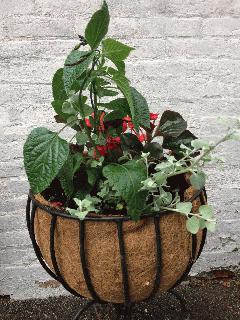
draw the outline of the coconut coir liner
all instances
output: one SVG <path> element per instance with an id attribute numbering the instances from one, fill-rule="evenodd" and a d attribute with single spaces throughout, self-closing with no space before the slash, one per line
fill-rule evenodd
<path id="1" fill-rule="evenodd" d="M 116 222 L 103 222 L 85 221 L 85 249 L 86 259 L 92 282 L 96 292 L 102 300 L 117 303 L 124 303 L 124 295 L 117 227 Z M 123 221 L 123 230 L 127 264 L 128 268 L 130 297 L 131 301 L 140 301 L 149 297 L 153 289 L 156 273 L 156 238 L 153 218 L 146 218 L 137 222 Z M 191 235 L 186 229 L 186 218 L 178 213 L 161 216 L 160 221 L 162 264 L 159 293 L 169 290 L 184 273 L 191 258 L 191 248 L 192 244 Z M 61 273 L 68 285 L 83 296 L 92 299 L 84 279 L 80 258 L 79 231 L 79 221 L 58 217 L 55 232 L 55 252 L 58 265 Z M 36 239 L 44 259 L 53 272 L 54 270 L 51 262 L 50 249 L 50 232 L 51 214 L 37 207 L 35 219 L 35 229 Z M 189 187 L 184 194 L 185 200 L 190 199 L 196 191 L 193 187 Z M 202 230 L 197 233 L 197 250 L 196 259 L 202 239 Z M 197 212 L 201 203 L 198 197 L 193 203 L 193 212 Z M 52 206 L 40 195 L 34 196 L 41 204 Z"/>

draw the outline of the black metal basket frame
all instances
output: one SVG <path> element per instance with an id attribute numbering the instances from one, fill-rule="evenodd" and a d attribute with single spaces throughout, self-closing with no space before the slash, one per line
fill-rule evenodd
<path id="1" fill-rule="evenodd" d="M 131 301 L 130 297 L 128 271 L 124 241 L 123 226 L 124 221 L 128 221 L 132 219 L 127 216 L 87 216 L 84 220 L 80 220 L 76 217 L 70 215 L 56 209 L 45 206 L 38 202 L 30 190 L 27 202 L 26 211 L 26 215 L 27 225 L 35 253 L 40 263 L 47 273 L 56 280 L 60 282 L 65 289 L 72 294 L 77 297 L 85 299 L 85 298 L 69 286 L 60 271 L 56 257 L 55 250 L 55 242 L 54 237 L 56 225 L 58 217 L 62 217 L 68 219 L 77 220 L 79 224 L 80 259 L 82 266 L 83 273 L 88 290 L 92 298 L 85 306 L 78 311 L 73 320 L 77 320 L 90 307 L 95 303 L 103 304 L 108 303 L 100 298 L 93 285 L 87 264 L 85 252 L 85 221 L 106 222 L 116 223 L 118 234 L 119 250 L 120 254 L 124 296 L 124 304 L 115 304 L 116 310 L 120 316 L 122 315 L 124 319 L 131 319 L 132 312 L 132 308 L 135 303 Z M 47 212 L 51 215 L 50 236 L 50 254 L 54 272 L 46 264 L 36 240 L 34 228 L 35 217 L 37 207 Z M 157 259 L 156 263 L 157 269 L 153 290 L 149 298 L 154 298 L 159 290 L 161 279 L 162 257 L 161 243 L 160 217 L 164 215 L 174 214 L 174 212 L 168 211 L 156 212 L 142 215 L 140 219 L 144 219 L 152 217 L 154 220 L 156 239 L 156 255 Z M 172 294 L 178 299 L 181 305 L 182 312 L 183 316 L 186 312 L 184 301 L 178 293 L 173 289 L 182 282 L 188 275 L 194 263 L 199 258 L 204 246 L 207 232 L 204 228 L 200 248 L 196 259 L 197 245 L 197 236 L 194 234 L 191 235 L 192 241 L 191 253 L 187 267 L 185 271 L 181 277 L 169 291 Z M 199 197 L 201 204 L 205 204 L 207 197 L 204 187 L 193 195 L 187 202 L 191 202 L 195 200 Z"/>

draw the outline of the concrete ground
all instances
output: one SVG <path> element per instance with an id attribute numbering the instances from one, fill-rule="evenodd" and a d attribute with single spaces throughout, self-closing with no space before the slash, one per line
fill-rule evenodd
<path id="1" fill-rule="evenodd" d="M 226 270 L 216 271 L 194 278 L 190 278 L 181 285 L 177 290 L 185 299 L 187 308 L 189 311 L 189 316 L 183 319 L 196 320 L 240 320 L 240 275 Z M 0 319 L 9 320 L 42 320 L 46 319 L 57 320 L 71 320 L 74 315 L 80 306 L 84 305 L 84 301 L 74 297 L 64 297 L 52 298 L 41 300 L 11 301 L 5 297 L 0 298 Z M 134 307 L 134 313 L 133 320 L 161 319 L 162 320 L 174 320 L 181 319 L 179 316 L 179 305 L 173 297 L 169 294 L 165 294 L 157 299 L 154 299 L 148 302 L 139 304 Z M 116 319 L 113 306 L 109 305 L 104 305 L 91 308 L 88 313 L 81 318 L 83 320 L 111 320 Z"/>

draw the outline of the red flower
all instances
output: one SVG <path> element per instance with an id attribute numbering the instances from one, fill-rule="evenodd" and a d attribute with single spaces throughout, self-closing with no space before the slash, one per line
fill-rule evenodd
<path id="1" fill-rule="evenodd" d="M 117 148 L 121 141 L 120 137 L 108 137 L 107 140 L 107 145 L 106 143 L 107 149 L 111 150 Z"/>
<path id="2" fill-rule="evenodd" d="M 144 134 L 140 134 L 139 136 L 138 134 L 138 139 L 140 142 L 144 142 L 146 139 L 146 135 Z"/>
<path id="3" fill-rule="evenodd" d="M 87 127 L 91 128 L 92 126 L 90 120 L 87 118 L 85 118 L 85 122 L 87 126 Z"/>
<path id="4" fill-rule="evenodd" d="M 122 131 L 123 133 L 127 131 L 128 127 L 127 122 L 123 121 L 122 127 Z"/>
<path id="5" fill-rule="evenodd" d="M 123 118 L 123 120 L 128 122 L 132 121 L 131 117 L 129 116 L 127 116 Z"/>
<path id="6" fill-rule="evenodd" d="M 105 146 L 97 146 L 97 149 L 101 156 L 105 156 L 107 152 L 107 147 Z"/>
<path id="7" fill-rule="evenodd" d="M 134 128 L 134 124 L 133 126 L 132 120 L 130 116 L 127 116 L 122 119 L 123 121 L 124 131 L 123 131 L 124 133 L 127 129 L 128 128 L 131 130 L 135 129 Z"/>
<path id="8" fill-rule="evenodd" d="M 58 201 L 54 202 L 55 201 L 52 201 L 50 202 L 52 206 L 57 207 L 62 207 L 63 205 L 63 203 Z"/>
<path id="9" fill-rule="evenodd" d="M 150 120 L 157 120 L 159 115 L 158 113 L 150 113 Z"/>

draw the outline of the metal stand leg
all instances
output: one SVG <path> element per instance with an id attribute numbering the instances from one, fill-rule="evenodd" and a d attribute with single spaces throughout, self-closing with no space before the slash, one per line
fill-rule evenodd
<path id="1" fill-rule="evenodd" d="M 114 304 L 114 307 L 116 311 L 115 316 L 116 314 L 115 319 L 119 320 L 120 319 L 127 320 L 131 320 L 132 318 L 132 312 L 133 304 L 127 305 L 118 304 Z"/>
<path id="2" fill-rule="evenodd" d="M 72 320 L 80 320 L 80 316 L 92 306 L 95 302 L 96 301 L 91 301 L 87 303 L 86 302 L 85 306 L 81 307 L 79 311 L 77 313 L 73 318 Z"/>
<path id="3" fill-rule="evenodd" d="M 174 290 L 172 290 L 168 292 L 173 295 L 179 303 L 180 305 L 181 311 L 180 316 L 180 320 L 184 320 L 189 319 L 189 315 L 188 311 L 186 307 L 186 303 L 184 299 L 179 293 Z"/>
<path id="4" fill-rule="evenodd" d="M 124 320 L 131 320 L 132 318 L 132 304 L 131 304 L 127 306 L 124 306 L 124 310 L 123 317 Z"/>

